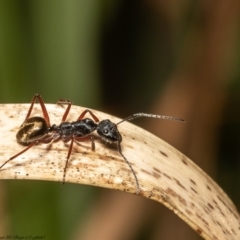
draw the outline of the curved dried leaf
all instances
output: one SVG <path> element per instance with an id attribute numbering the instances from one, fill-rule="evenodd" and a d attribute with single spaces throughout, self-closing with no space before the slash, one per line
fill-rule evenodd
<path id="1" fill-rule="evenodd" d="M 126 122 L 118 126 L 123 137 L 122 150 L 127 159 L 131 162 L 139 180 L 141 191 L 139 195 L 162 203 L 186 222 L 205 239 L 240 239 L 240 218 L 236 208 L 228 197 L 217 184 L 187 157 L 162 140 L 150 133 L 130 123 Z M 66 182 L 85 184 L 121 190 L 132 193 L 136 193 L 136 183 L 132 173 L 114 146 L 105 145 L 95 134 L 96 150 L 92 151 L 90 142 L 75 143 L 66 174 Z M 0 179 L 33 179 L 37 180 L 62 181 L 64 167 L 68 150 L 68 145 L 60 141 L 49 146 L 45 144 L 39 144 L 8 163 L 0 171 Z M 15 136 L 27 113 L 30 104 L 0 104 L 1 117 L 0 122 L 0 163 L 2 164 L 12 156 L 25 148 L 17 143 Z M 62 106 L 46 104 L 52 123 L 60 123 L 64 110 Z M 67 120 L 74 121 L 85 108 L 73 105 Z M 114 122 L 119 122 L 118 118 L 93 110 L 100 120 L 109 119 Z M 43 116 L 37 103 L 31 116 Z"/>

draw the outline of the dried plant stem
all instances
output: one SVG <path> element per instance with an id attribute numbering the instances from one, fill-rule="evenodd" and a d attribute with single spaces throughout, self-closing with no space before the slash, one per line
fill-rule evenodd
<path id="1" fill-rule="evenodd" d="M 131 164 L 138 178 L 141 190 L 139 195 L 156 201 L 160 202 L 173 211 L 205 239 L 240 239 L 240 218 L 236 208 L 228 197 L 216 183 L 188 158 L 165 142 L 148 132 L 130 123 L 126 122 L 118 126 L 123 137 L 122 150 L 125 156 Z M 105 144 L 95 134 L 96 144 L 96 151 L 91 151 L 91 143 L 87 142 L 75 143 L 66 174 L 66 182 L 85 184 L 115 189 L 135 193 L 136 189 L 136 183 L 134 177 L 126 163 L 114 147 Z M 28 179 L 57 181 L 61 182 L 68 149 L 67 145 L 60 141 L 49 146 L 45 144 L 39 144 L 8 163 L 0 171 L 0 179 Z M 15 136 L 29 108 L 29 104 L 0 104 L 0 164 L 4 163 L 9 158 L 24 148 L 16 142 Z M 59 124 L 64 112 L 64 107 L 51 104 L 46 104 L 50 117 L 51 124 Z M 67 120 L 74 121 L 85 108 L 73 105 Z M 109 115 L 93 110 L 100 120 L 107 119 L 117 123 L 119 119 Z M 37 104 L 32 115 L 42 116 L 40 109 Z"/>

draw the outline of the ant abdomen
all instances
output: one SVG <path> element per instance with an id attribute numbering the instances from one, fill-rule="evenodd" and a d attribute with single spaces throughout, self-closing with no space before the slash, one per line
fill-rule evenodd
<path id="1" fill-rule="evenodd" d="M 48 131 L 48 127 L 46 122 L 44 118 L 36 116 L 35 116 L 24 121 L 16 135 L 17 142 L 21 144 L 22 145 L 28 145 L 32 142 L 40 139 L 44 137 Z"/>

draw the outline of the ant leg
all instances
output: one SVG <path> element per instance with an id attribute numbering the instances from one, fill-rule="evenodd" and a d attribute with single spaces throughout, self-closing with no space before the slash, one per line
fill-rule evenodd
<path id="1" fill-rule="evenodd" d="M 66 119 L 69 113 L 72 103 L 70 100 L 69 100 L 62 99 L 58 100 L 56 104 L 60 105 L 67 104 L 68 105 L 66 110 L 62 118 L 61 122 L 65 122 Z"/>
<path id="2" fill-rule="evenodd" d="M 68 163 L 72 150 L 74 140 L 73 136 L 71 139 L 71 143 L 70 144 L 68 153 L 65 165 L 63 172 L 63 177 L 62 184 L 66 183 L 65 182 L 65 179 L 67 167 Z"/>
<path id="3" fill-rule="evenodd" d="M 89 113 L 91 115 L 95 122 L 99 122 L 99 119 L 92 113 L 93 112 L 87 109 L 81 113 L 77 120 L 79 120 L 83 119 L 86 114 Z"/>
<path id="4" fill-rule="evenodd" d="M 119 141 L 117 145 L 118 146 L 118 150 L 121 155 L 124 159 L 125 161 L 128 165 L 130 169 L 134 176 L 136 183 L 136 194 L 139 194 L 141 190 L 140 189 L 139 182 L 135 172 L 134 171 L 130 163 L 123 154 L 121 148 Z"/>
<path id="5" fill-rule="evenodd" d="M 67 169 L 69 159 L 72 151 L 73 143 L 74 141 L 78 142 L 81 141 L 85 141 L 90 140 L 92 143 L 92 149 L 94 152 L 95 148 L 95 144 L 94 137 L 90 136 L 86 136 L 88 137 L 73 137 L 71 138 L 71 142 L 70 144 L 68 153 L 65 165 L 63 172 L 63 179 L 62 184 L 66 183 L 65 182 L 66 171 Z M 65 141 L 63 142 L 67 142 L 69 141 L 68 139 Z"/>
<path id="6" fill-rule="evenodd" d="M 52 135 L 44 139 L 39 140 L 39 142 L 46 144 L 47 144 L 51 145 L 53 142 L 58 141 L 60 137 L 56 138 L 53 138 Z"/>
<path id="7" fill-rule="evenodd" d="M 95 140 L 93 136 L 89 136 L 85 137 L 74 137 L 75 142 L 78 142 L 76 143 L 83 141 L 91 141 L 91 145 L 92 151 L 95 151 Z"/>
<path id="8" fill-rule="evenodd" d="M 42 143 L 46 144 L 50 143 L 51 145 L 52 141 L 51 137 L 48 138 L 45 138 L 35 141 L 31 143 L 24 149 L 20 152 L 16 154 L 3 163 L 0 167 L 0 169 L 6 164 L 10 161 L 14 159 L 22 154 L 28 150 L 32 147 L 38 144 L 38 143 Z"/>
<path id="9" fill-rule="evenodd" d="M 38 144 L 40 142 L 38 141 L 34 142 L 33 142 L 23 150 L 15 155 L 13 156 L 2 164 L 0 167 L 0 169 L 6 164 L 15 158 L 22 154 L 28 150 L 32 147 Z"/>
<path id="10" fill-rule="evenodd" d="M 50 126 L 50 122 L 48 113 L 45 106 L 44 102 L 41 96 L 42 95 L 36 94 L 35 94 L 31 101 L 31 105 L 28 112 L 26 117 L 24 121 L 25 121 L 29 118 L 33 108 L 34 103 L 35 105 L 36 100 L 38 100 L 40 104 L 43 114 L 44 118 L 46 121 L 48 126 Z"/>

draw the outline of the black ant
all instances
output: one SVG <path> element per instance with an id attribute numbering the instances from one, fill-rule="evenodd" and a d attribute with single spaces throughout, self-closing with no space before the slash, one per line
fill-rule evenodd
<path id="1" fill-rule="evenodd" d="M 51 126 L 48 113 L 45 106 L 44 102 L 42 98 L 39 94 L 35 94 L 31 102 L 31 104 L 26 117 L 24 121 L 16 135 L 18 143 L 27 147 L 4 162 L 0 167 L 0 169 L 6 164 L 10 161 L 14 159 L 28 150 L 32 147 L 40 143 L 44 143 L 46 144 L 58 141 L 58 140 L 62 139 L 64 143 L 71 141 L 70 144 L 66 162 L 63 173 L 63 185 L 65 181 L 65 177 L 68 161 L 70 157 L 72 150 L 73 142 L 85 141 L 90 140 L 92 143 L 92 150 L 95 150 L 95 145 L 93 137 L 88 135 L 96 129 L 97 125 L 98 119 L 91 111 L 87 110 L 80 114 L 79 118 L 74 122 L 65 122 L 66 119 L 72 104 L 70 101 L 65 101 L 59 100 L 56 104 L 69 104 L 62 118 L 61 124 L 58 126 L 54 124 Z M 32 117 L 30 118 L 31 113 L 36 100 L 38 100 L 40 104 L 43 114 L 43 118 L 38 116 Z M 84 117 L 88 111 L 94 120 Z"/>
<path id="2" fill-rule="evenodd" d="M 3 164 L 0 167 L 0 169 L 7 163 L 23 153 L 38 143 L 49 143 L 57 141 L 61 139 L 65 142 L 71 141 L 63 174 L 63 184 L 65 181 L 65 176 L 68 163 L 72 150 L 73 142 L 77 142 L 89 140 L 92 142 L 92 150 L 95 150 L 95 144 L 93 136 L 89 135 L 96 130 L 98 135 L 106 142 L 117 144 L 118 151 L 128 165 L 134 176 L 137 185 L 136 190 L 137 195 L 140 191 L 140 188 L 138 179 L 130 163 L 123 154 L 121 148 L 122 137 L 116 126 L 125 121 L 130 121 L 136 118 L 143 117 L 166 119 L 178 121 L 185 121 L 181 119 L 168 116 L 164 116 L 144 113 L 136 113 L 122 120 L 116 124 L 107 119 L 99 122 L 99 119 L 88 109 L 82 112 L 76 122 L 65 122 L 66 119 L 71 107 L 72 102 L 68 100 L 59 100 L 56 104 L 66 104 L 68 105 L 62 118 L 62 122 L 59 126 L 55 125 L 50 125 L 49 117 L 42 98 L 38 93 L 32 99 L 31 105 L 25 120 L 16 136 L 19 143 L 23 145 L 29 145 L 24 150 L 13 156 Z M 36 99 L 39 101 L 43 114 L 44 118 L 40 117 L 35 117 L 29 118 Z M 88 112 L 94 120 L 84 117 Z"/>

